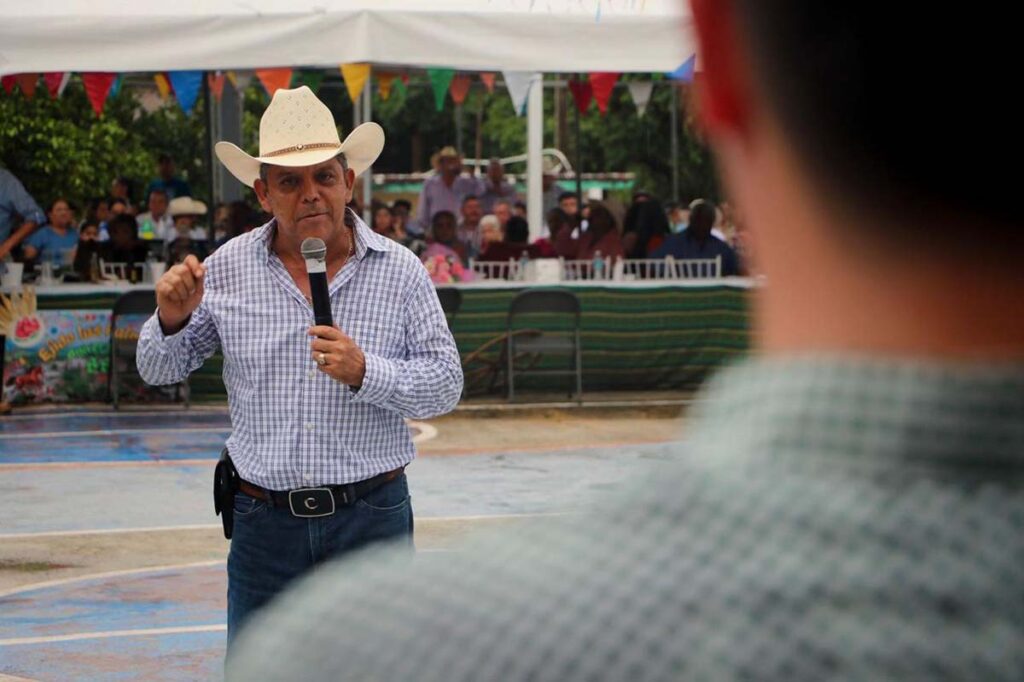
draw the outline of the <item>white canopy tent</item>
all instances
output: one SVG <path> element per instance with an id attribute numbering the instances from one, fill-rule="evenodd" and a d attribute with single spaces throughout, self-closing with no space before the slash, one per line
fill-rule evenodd
<path id="1" fill-rule="evenodd" d="M 170 4 L 164 0 L 47 0 L 40 2 L 0 0 L 0 74 L 64 71 L 99 72 L 240 69 L 288 66 L 336 66 L 341 63 L 365 62 L 392 65 L 448 67 L 463 70 L 538 72 L 531 85 L 528 108 L 528 193 L 531 228 L 541 224 L 542 72 L 671 72 L 695 52 L 690 19 L 683 0 L 248 0 L 179 0 Z"/>

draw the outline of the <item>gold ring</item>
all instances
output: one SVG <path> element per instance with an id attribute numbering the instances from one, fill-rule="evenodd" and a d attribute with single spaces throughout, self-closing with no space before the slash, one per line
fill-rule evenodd
<path id="1" fill-rule="evenodd" d="M 327 364 L 325 354 L 321 352 L 321 353 L 318 354 L 317 361 L 319 365 L 323 366 Z"/>

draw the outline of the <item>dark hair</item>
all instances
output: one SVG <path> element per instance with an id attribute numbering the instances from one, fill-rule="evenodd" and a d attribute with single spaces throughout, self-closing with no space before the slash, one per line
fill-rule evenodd
<path id="1" fill-rule="evenodd" d="M 392 204 L 392 208 L 395 209 L 401 206 L 405 208 L 410 212 L 412 208 L 411 202 L 405 199 L 396 199 Z"/>
<path id="2" fill-rule="evenodd" d="M 548 211 L 546 218 L 549 229 L 553 237 L 559 230 L 559 229 L 570 224 L 570 217 L 564 210 L 558 207 L 554 207 Z"/>
<path id="3" fill-rule="evenodd" d="M 617 229 L 617 223 L 614 216 L 611 212 L 604 204 L 597 202 L 591 202 L 589 205 L 589 230 L 593 230 L 595 234 L 603 234 Z"/>
<path id="4" fill-rule="evenodd" d="M 773 112 L 816 188 L 839 207 L 868 208 L 881 217 L 893 209 L 902 215 L 885 223 L 928 241 L 945 225 L 970 221 L 998 227 L 1000 236 L 989 241 L 1021 234 L 1024 204 L 1018 199 L 1020 177 L 1002 164 L 1020 157 L 1019 107 L 984 104 L 967 92 L 955 93 L 957 83 L 970 83 L 970 93 L 1000 92 L 1006 87 L 1004 66 L 1014 62 L 1016 25 L 1000 12 L 930 12 L 925 30 L 918 16 L 877 12 L 863 4 L 788 0 L 736 0 L 738 28 L 747 49 L 747 62 L 753 65 L 752 80 Z M 938 67 L 935 56 L 949 53 L 950 36 L 968 37 L 969 61 L 951 60 Z"/>
<path id="5" fill-rule="evenodd" d="M 525 243 L 529 242 L 529 229 L 527 221 L 520 216 L 512 216 L 507 223 L 505 233 L 505 242 L 514 244 Z"/>
<path id="6" fill-rule="evenodd" d="M 699 238 L 705 238 L 710 234 L 716 219 L 717 210 L 715 205 L 709 202 L 702 200 L 698 200 L 690 207 L 690 217 L 688 223 L 687 232 Z"/>
<path id="7" fill-rule="evenodd" d="M 451 211 L 443 210 L 434 214 L 431 219 L 431 226 L 434 227 L 438 225 L 442 217 L 446 217 L 451 219 L 453 225 L 457 225 L 457 220 L 455 215 Z"/>
<path id="8" fill-rule="evenodd" d="M 228 238 L 234 237 L 244 233 L 260 225 L 261 222 L 259 214 L 246 202 L 241 200 L 232 201 L 228 206 L 227 229 L 227 234 Z"/>
<path id="9" fill-rule="evenodd" d="M 131 195 L 134 188 L 134 184 L 131 179 L 125 176 L 117 176 L 114 183 L 124 185 L 126 189 L 128 194 Z"/>
<path id="10" fill-rule="evenodd" d="M 112 209 L 115 204 L 122 204 L 127 208 L 128 205 L 125 199 L 115 197 L 109 200 L 108 207 Z"/>
<path id="11" fill-rule="evenodd" d="M 558 203 L 560 203 L 564 200 L 568 198 L 577 198 L 577 193 L 573 192 L 566 191 L 561 193 L 558 197 Z"/>
<path id="12" fill-rule="evenodd" d="M 169 195 L 166 189 L 160 188 L 152 188 L 147 196 L 147 203 L 154 194 L 159 194 L 164 196 L 165 198 L 169 199 Z"/>
<path id="13" fill-rule="evenodd" d="M 53 211 L 57 203 L 62 202 L 66 204 L 70 210 L 74 211 L 76 208 L 67 198 L 62 196 L 58 196 L 51 200 L 49 204 L 47 210 L 47 214 Z"/>
<path id="14" fill-rule="evenodd" d="M 385 203 L 377 201 L 373 201 L 371 205 L 371 210 L 374 214 L 380 210 L 385 210 L 393 215 L 393 209 Z"/>
<path id="15" fill-rule="evenodd" d="M 519 201 L 514 202 L 514 208 L 520 208 L 524 210 L 528 207 L 527 206 L 525 202 L 521 200 L 517 200 Z"/>
<path id="16" fill-rule="evenodd" d="M 118 227 L 126 227 L 131 231 L 133 238 L 138 239 L 138 224 L 135 217 L 125 213 L 113 216 L 108 223 L 108 234 L 113 235 Z"/>
<path id="17" fill-rule="evenodd" d="M 158 164 L 169 163 L 173 163 L 174 159 L 168 154 L 164 153 L 158 156 Z"/>
<path id="18" fill-rule="evenodd" d="M 464 207 L 468 202 L 473 201 L 479 201 L 479 198 L 475 195 L 467 195 L 462 201 L 461 205 Z"/>

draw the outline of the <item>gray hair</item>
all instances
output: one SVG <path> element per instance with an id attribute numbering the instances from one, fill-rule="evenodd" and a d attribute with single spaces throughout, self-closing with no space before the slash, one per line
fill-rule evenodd
<path id="1" fill-rule="evenodd" d="M 261 163 L 259 170 L 259 177 L 262 182 L 266 184 L 268 176 L 270 164 L 265 163 Z M 344 152 L 341 152 L 334 157 L 340 164 L 344 173 L 349 170 L 346 157 Z"/>

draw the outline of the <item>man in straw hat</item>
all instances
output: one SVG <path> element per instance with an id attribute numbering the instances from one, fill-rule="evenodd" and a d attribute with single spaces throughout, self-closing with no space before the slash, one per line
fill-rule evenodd
<path id="1" fill-rule="evenodd" d="M 382 150 L 385 134 L 376 122 L 360 125 L 342 142 L 329 109 L 306 87 L 276 92 L 260 123 L 260 157 L 253 157 L 226 141 L 216 144 L 217 157 L 242 183 L 253 187 L 263 208 L 275 216 L 268 224 L 230 240 L 202 264 L 193 256 L 168 270 L 156 285 L 158 312 L 145 323 L 139 339 L 138 366 L 145 381 L 155 384 L 177 383 L 221 347 L 233 429 L 218 480 L 230 493 L 219 509 L 234 520 L 228 563 L 228 642 L 249 616 L 298 576 L 325 559 L 378 540 L 402 538 L 410 548 L 413 519 L 404 468 L 416 454 L 404 418 L 429 418 L 452 410 L 463 388 L 459 356 L 428 274 L 412 252 L 375 233 L 347 208 L 356 176 L 369 168 Z M 314 326 L 310 285 L 300 246 L 306 237 L 324 240 L 331 309 L 336 326 Z"/>
<path id="2" fill-rule="evenodd" d="M 454 215 L 459 215 L 463 201 L 470 196 L 479 196 L 483 189 L 482 183 L 475 177 L 462 175 L 462 156 L 453 146 L 446 146 L 437 153 L 436 174 L 425 181 L 421 190 L 418 202 L 416 229 L 418 234 L 423 234 L 430 228 L 434 216 L 441 211 L 449 211 Z"/>

